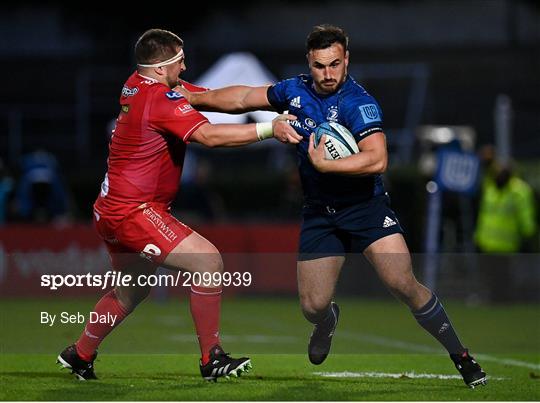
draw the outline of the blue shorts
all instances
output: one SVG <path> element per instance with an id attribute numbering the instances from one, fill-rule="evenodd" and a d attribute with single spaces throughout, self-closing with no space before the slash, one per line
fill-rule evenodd
<path id="1" fill-rule="evenodd" d="M 300 235 L 299 255 L 298 260 L 302 261 L 331 256 L 343 256 L 347 253 L 362 253 L 370 244 L 379 239 L 392 234 L 404 232 L 394 212 L 390 207 L 390 200 L 388 195 L 384 194 L 354 205 L 341 208 L 329 206 L 315 206 L 305 205 L 303 209 L 303 222 Z"/>

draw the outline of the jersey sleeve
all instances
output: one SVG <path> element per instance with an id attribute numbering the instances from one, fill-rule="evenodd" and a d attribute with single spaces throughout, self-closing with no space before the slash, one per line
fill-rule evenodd
<path id="1" fill-rule="evenodd" d="M 183 80 L 181 80 L 182 84 L 182 86 L 186 88 L 189 92 L 205 92 L 209 90 L 209 88 L 204 87 L 193 84 Z"/>
<path id="2" fill-rule="evenodd" d="M 160 90 L 154 93 L 148 119 L 153 128 L 164 134 L 171 134 L 182 139 L 185 143 L 197 128 L 203 124 L 208 122 L 208 119 L 192 107 L 184 97 L 179 92 Z"/>
<path id="3" fill-rule="evenodd" d="M 364 95 L 360 96 L 353 96 L 351 100 L 345 104 L 343 119 L 346 127 L 348 127 L 357 142 L 376 132 L 383 131 L 383 120 L 382 111 L 376 100 L 371 95 Z"/>
<path id="4" fill-rule="evenodd" d="M 269 102 L 274 108 L 277 112 L 281 113 L 288 109 L 288 102 L 287 98 L 288 86 L 290 80 L 286 80 L 277 83 L 269 87 L 267 91 L 267 97 Z"/>

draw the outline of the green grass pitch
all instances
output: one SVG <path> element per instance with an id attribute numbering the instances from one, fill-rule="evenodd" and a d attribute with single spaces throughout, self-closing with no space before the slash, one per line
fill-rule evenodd
<path id="1" fill-rule="evenodd" d="M 418 326 L 406 308 L 393 300 L 367 300 L 338 298 L 342 313 L 330 357 L 320 366 L 310 365 L 305 352 L 311 327 L 303 318 L 295 298 L 249 298 L 223 299 L 222 338 L 225 350 L 237 355 L 250 354 L 254 368 L 250 373 L 240 378 L 209 383 L 202 380 L 198 371 L 198 350 L 186 298 L 159 303 L 148 300 L 102 343 L 95 371 L 100 379 L 94 382 L 79 382 L 65 370 L 60 370 L 55 364 L 56 354 L 78 337 L 83 324 L 56 324 L 52 327 L 40 323 L 40 311 L 58 314 L 62 311 L 88 313 L 95 301 L 87 299 L 0 300 L 0 400 L 257 400 L 261 401 L 314 400 L 425 401 L 540 400 L 540 325 L 538 305 L 469 306 L 449 300 L 445 306 L 461 338 L 489 374 L 488 385 L 471 390 L 466 387 L 442 348 Z"/>

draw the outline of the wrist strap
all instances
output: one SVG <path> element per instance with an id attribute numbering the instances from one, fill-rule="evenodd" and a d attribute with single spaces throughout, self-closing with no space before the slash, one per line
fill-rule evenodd
<path id="1" fill-rule="evenodd" d="M 273 131 L 272 122 L 263 122 L 259 123 L 256 123 L 256 127 L 257 137 L 259 141 L 261 141 L 268 138 L 273 137 Z"/>

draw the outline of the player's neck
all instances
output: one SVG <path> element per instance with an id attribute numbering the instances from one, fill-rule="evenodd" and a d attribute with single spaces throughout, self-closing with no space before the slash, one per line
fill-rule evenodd
<path id="1" fill-rule="evenodd" d="M 168 84 L 165 78 L 161 77 L 156 74 L 151 72 L 152 71 L 148 71 L 140 72 L 142 71 L 137 71 L 138 75 L 148 80 L 150 80 L 158 82 L 163 84 L 168 85 Z"/>

